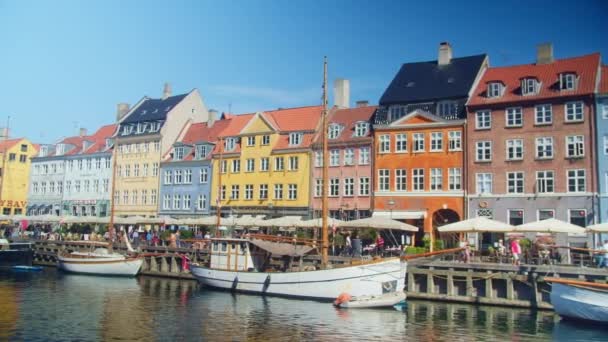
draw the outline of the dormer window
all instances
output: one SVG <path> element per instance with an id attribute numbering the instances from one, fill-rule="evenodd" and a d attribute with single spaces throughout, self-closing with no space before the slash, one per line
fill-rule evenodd
<path id="1" fill-rule="evenodd" d="M 236 143 L 236 139 L 234 138 L 226 138 L 225 142 L 224 143 L 224 147 L 225 151 L 233 151 L 235 148 Z"/>
<path id="2" fill-rule="evenodd" d="M 123 125 L 122 135 L 128 135 L 132 133 L 133 127 L 132 125 L 125 125 L 124 127 Z"/>
<path id="3" fill-rule="evenodd" d="M 328 138 L 331 139 L 336 139 L 339 135 L 341 131 L 341 126 L 338 124 L 332 123 L 328 128 Z"/>
<path id="4" fill-rule="evenodd" d="M 293 146 L 297 146 L 301 144 L 302 142 L 303 137 L 303 133 L 299 132 L 294 132 L 289 134 L 289 145 Z"/>
<path id="5" fill-rule="evenodd" d="M 48 155 L 48 146 L 41 146 L 39 154 L 40 157 L 44 157 Z"/>
<path id="6" fill-rule="evenodd" d="M 57 144 L 56 149 L 56 155 L 63 155 L 65 152 L 66 147 L 65 144 Z"/>
<path id="7" fill-rule="evenodd" d="M 356 124 L 354 137 L 363 137 L 367 135 L 369 131 L 369 123 L 367 122 L 359 122 L 357 123 Z"/>
<path id="8" fill-rule="evenodd" d="M 458 114 L 458 110 L 459 110 L 457 101 L 440 101 L 437 105 L 437 111 L 438 115 L 446 119 L 453 119 L 457 118 Z"/>
<path id="9" fill-rule="evenodd" d="M 175 147 L 174 150 L 174 160 L 182 160 L 184 156 L 184 147 Z"/>
<path id="10" fill-rule="evenodd" d="M 537 93 L 538 93 L 539 87 L 539 82 L 534 78 L 525 78 L 521 80 L 521 94 L 525 96 L 526 95 L 533 95 Z"/>
<path id="11" fill-rule="evenodd" d="M 145 128 L 145 124 L 141 123 L 138 123 L 137 126 L 137 134 L 140 134 L 144 132 Z"/>
<path id="12" fill-rule="evenodd" d="M 577 79 L 576 74 L 572 73 L 561 73 L 559 79 L 560 90 L 574 90 L 576 87 L 576 83 Z"/>
<path id="13" fill-rule="evenodd" d="M 106 149 L 108 149 L 113 146 L 113 139 L 109 138 L 106 138 L 105 145 L 106 145 Z"/>
<path id="14" fill-rule="evenodd" d="M 195 154 L 195 158 L 198 159 L 202 159 L 206 157 L 208 153 L 208 146 L 204 145 L 197 145 L 196 147 Z"/>
<path id="15" fill-rule="evenodd" d="M 493 98 L 502 96 L 504 88 L 503 84 L 499 82 L 489 82 L 487 88 L 487 97 L 489 98 Z"/>

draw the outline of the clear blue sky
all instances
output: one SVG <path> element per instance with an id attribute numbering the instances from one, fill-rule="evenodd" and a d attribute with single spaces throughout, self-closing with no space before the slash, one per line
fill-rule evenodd
<path id="1" fill-rule="evenodd" d="M 164 81 L 171 82 L 175 94 L 199 88 L 208 107 L 238 113 L 320 103 L 323 55 L 328 55 L 330 80 L 340 77 L 351 79 L 351 101 L 366 99 L 375 104 L 402 63 L 436 59 L 438 43 L 446 40 L 452 44 L 455 57 L 488 52 L 492 66 L 533 62 L 537 43 L 552 41 L 557 59 L 600 51 L 605 63 L 608 52 L 608 1 L 478 1 L 460 5 L 460 1 L 117 1 L 0 1 L 0 126 L 4 126 L 8 115 L 13 136 L 25 136 L 37 142 L 52 142 L 63 136 L 76 134 L 79 125 L 92 130 L 114 121 L 117 102 L 135 103 L 144 95 L 160 97 Z"/>

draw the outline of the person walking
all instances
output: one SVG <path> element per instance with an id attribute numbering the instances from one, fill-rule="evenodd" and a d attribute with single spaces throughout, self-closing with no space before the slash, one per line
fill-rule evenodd
<path id="1" fill-rule="evenodd" d="M 352 254 L 352 243 L 351 239 L 350 232 L 347 232 L 345 240 L 345 249 L 347 256 L 351 256 Z"/>
<path id="2" fill-rule="evenodd" d="M 521 249 L 518 238 L 515 238 L 511 240 L 511 245 L 510 247 L 513 258 L 513 264 L 516 265 L 520 265 L 520 256 L 522 252 Z"/>

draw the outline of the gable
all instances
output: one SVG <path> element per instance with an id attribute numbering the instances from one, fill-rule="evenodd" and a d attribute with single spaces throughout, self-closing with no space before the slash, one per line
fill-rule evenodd
<path id="1" fill-rule="evenodd" d="M 240 134 L 264 133 L 276 131 L 269 122 L 260 113 L 256 113 L 253 117 L 241 131 Z"/>
<path id="2" fill-rule="evenodd" d="M 438 123 L 442 123 L 446 122 L 446 120 L 438 116 L 423 111 L 417 110 L 393 122 L 390 126 L 399 126 L 408 125 L 425 124 Z"/>

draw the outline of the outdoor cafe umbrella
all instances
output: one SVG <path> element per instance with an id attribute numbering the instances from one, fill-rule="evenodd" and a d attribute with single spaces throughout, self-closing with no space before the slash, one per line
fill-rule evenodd
<path id="1" fill-rule="evenodd" d="M 462 232 L 492 232 L 503 233 L 515 231 L 515 227 L 506 223 L 486 218 L 487 217 L 477 217 L 470 219 L 461 221 L 445 225 L 438 227 L 438 231 L 442 233 Z"/>
<path id="2" fill-rule="evenodd" d="M 337 225 L 342 228 L 370 228 L 384 230 L 382 229 L 396 230 L 416 232 L 418 231 L 418 227 L 395 220 L 389 218 L 379 217 L 371 217 L 367 218 L 349 221 L 345 221 Z"/>
<path id="3" fill-rule="evenodd" d="M 301 217 L 299 216 L 285 216 L 273 219 L 260 221 L 260 226 L 269 227 L 296 227 L 298 223 L 302 221 Z"/>
<path id="4" fill-rule="evenodd" d="M 313 219 L 304 221 L 300 221 L 296 223 L 297 228 L 298 227 L 307 228 L 317 228 L 322 227 L 322 218 L 315 218 L 317 219 Z M 327 225 L 330 227 L 335 226 L 333 225 L 338 226 L 345 222 L 341 220 L 333 218 L 328 218 L 327 221 Z"/>
<path id="5" fill-rule="evenodd" d="M 559 220 L 553 218 L 549 218 L 544 220 L 531 222 L 514 227 L 516 232 L 533 232 L 556 233 L 586 233 L 586 229 L 582 227 L 575 225 Z"/>
<path id="6" fill-rule="evenodd" d="M 596 233 L 608 233 L 608 223 L 601 223 L 592 225 L 586 227 L 587 232 Z"/>

